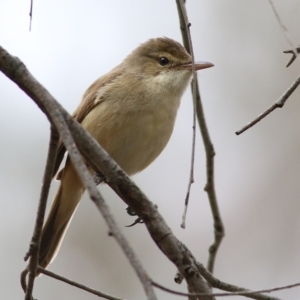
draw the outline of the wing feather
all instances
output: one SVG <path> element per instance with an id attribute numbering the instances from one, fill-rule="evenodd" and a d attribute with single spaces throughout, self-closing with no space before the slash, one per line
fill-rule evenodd
<path id="1" fill-rule="evenodd" d="M 102 103 L 105 99 L 103 96 L 106 86 L 113 81 L 123 73 L 123 70 L 120 64 L 110 72 L 97 79 L 86 91 L 83 96 L 82 101 L 74 112 L 72 116 L 77 122 L 81 123 L 84 119 L 94 108 Z M 64 145 L 60 139 L 58 146 L 56 158 L 55 161 L 53 173 L 53 177 L 55 176 L 60 166 L 65 154 L 66 150 Z M 57 179 L 61 178 L 59 176 Z"/>

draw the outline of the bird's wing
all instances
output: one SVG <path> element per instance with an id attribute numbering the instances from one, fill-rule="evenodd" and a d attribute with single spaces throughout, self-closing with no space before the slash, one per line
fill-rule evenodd
<path id="1" fill-rule="evenodd" d="M 103 96 L 105 90 L 105 86 L 106 86 L 113 81 L 123 73 L 123 71 L 119 65 L 110 72 L 97 79 L 86 91 L 83 96 L 82 101 L 74 112 L 72 116 L 77 122 L 81 123 L 86 116 L 97 106 L 105 100 Z M 64 145 L 60 139 L 58 146 L 54 167 L 53 173 L 53 177 L 55 176 L 64 157 L 66 150 Z M 61 176 L 61 173 L 58 173 L 57 178 L 59 180 Z"/>

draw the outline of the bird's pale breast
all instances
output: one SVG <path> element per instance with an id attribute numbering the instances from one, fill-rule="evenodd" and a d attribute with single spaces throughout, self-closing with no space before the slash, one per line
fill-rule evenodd
<path id="1" fill-rule="evenodd" d="M 124 170 L 127 174 L 132 175 L 143 170 L 160 154 L 165 147 L 171 136 L 173 129 L 177 111 L 180 99 L 171 99 L 177 103 L 170 108 L 170 104 L 164 105 L 163 101 L 153 109 L 138 110 L 133 108 L 125 110 L 119 105 L 115 105 L 111 102 L 105 101 L 93 109 L 82 122 L 83 127 L 89 131 L 96 139 L 100 144 Z"/>

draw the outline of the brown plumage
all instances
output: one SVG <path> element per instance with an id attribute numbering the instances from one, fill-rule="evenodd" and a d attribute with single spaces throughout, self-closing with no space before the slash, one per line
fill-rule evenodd
<path id="1" fill-rule="evenodd" d="M 143 170 L 159 155 L 166 145 L 172 132 L 181 97 L 191 77 L 191 57 L 179 43 L 168 38 L 157 38 L 148 41 L 137 48 L 119 65 L 103 76 L 98 79 L 87 89 L 79 106 L 72 115 L 101 145 L 122 168 L 130 175 L 134 174 Z M 53 259 L 60 246 L 62 239 L 85 189 L 69 158 L 67 158 L 64 169 L 60 172 L 58 178 L 61 183 L 52 205 L 50 212 L 43 228 L 39 258 L 39 266 L 46 268 Z M 65 148 L 61 142 L 58 149 L 55 170 L 56 174 L 65 152 Z M 195 70 L 211 67 L 212 63 L 195 63 Z"/>

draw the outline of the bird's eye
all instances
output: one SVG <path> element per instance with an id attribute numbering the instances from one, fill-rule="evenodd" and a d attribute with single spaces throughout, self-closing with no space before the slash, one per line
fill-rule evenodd
<path id="1" fill-rule="evenodd" d="M 159 64 L 162 66 L 167 66 L 165 65 L 169 64 L 169 60 L 165 57 L 162 57 L 160 58 L 159 59 Z"/>

